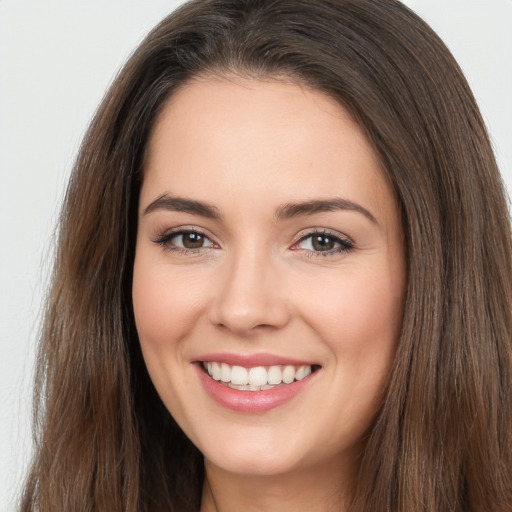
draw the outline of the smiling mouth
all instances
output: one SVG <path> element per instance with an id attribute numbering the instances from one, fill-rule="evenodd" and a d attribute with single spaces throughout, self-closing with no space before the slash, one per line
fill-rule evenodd
<path id="1" fill-rule="evenodd" d="M 214 380 L 224 385 L 233 389 L 247 391 L 262 391 L 288 385 L 306 378 L 319 368 L 317 365 L 305 365 L 297 366 L 289 365 L 259 366 L 248 368 L 236 365 L 230 365 L 226 363 L 212 362 L 202 362 L 202 367 L 209 376 Z"/>

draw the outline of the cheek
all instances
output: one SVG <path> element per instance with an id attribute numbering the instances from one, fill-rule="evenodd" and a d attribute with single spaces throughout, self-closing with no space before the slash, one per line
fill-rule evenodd
<path id="1" fill-rule="evenodd" d="M 146 366 L 152 381 L 163 402 L 176 419 L 183 417 L 183 412 L 186 408 L 181 394 L 174 392 L 187 385 L 191 374 L 185 374 L 180 370 L 187 365 L 187 336 L 197 323 L 201 301 L 199 300 L 195 289 L 186 273 L 175 272 L 174 277 L 169 270 L 169 266 L 156 261 L 146 254 L 136 256 L 132 287 L 132 296 L 135 321 L 141 348 Z"/>
<path id="2" fill-rule="evenodd" d="M 203 300 L 198 292 L 199 287 L 194 283 L 199 277 L 183 272 L 171 273 L 165 264 L 153 263 L 143 256 L 135 260 L 132 293 L 133 305 L 136 325 L 140 340 L 143 347 L 149 344 L 155 348 L 163 349 L 168 346 L 179 342 L 196 322 Z"/>
<path id="3" fill-rule="evenodd" d="M 351 348 L 356 348 L 365 338 L 368 343 L 386 338 L 397 339 L 402 321 L 403 297 L 403 284 L 386 275 L 379 277 L 378 273 L 355 274 L 339 276 L 334 275 L 322 282 L 317 282 L 314 289 L 310 289 L 308 294 L 303 294 L 306 306 L 303 311 L 309 311 L 308 318 L 324 332 L 329 339 L 335 339 L 343 334 L 340 344 L 355 345 Z"/>
<path id="4" fill-rule="evenodd" d="M 318 334 L 331 353 L 329 367 L 333 373 L 337 388 L 350 390 L 350 407 L 355 416 L 361 414 L 364 408 L 369 416 L 373 414 L 375 407 L 382 398 L 381 393 L 385 387 L 395 354 L 402 323 L 403 305 L 403 279 L 396 280 L 388 274 L 378 272 L 372 273 L 354 273 L 350 275 L 344 274 L 342 278 L 334 277 L 311 291 L 310 298 L 302 304 L 309 324 Z M 324 290 L 319 296 L 320 289 Z"/>
<path id="5" fill-rule="evenodd" d="M 147 273 L 137 271 L 136 265 L 134 274 L 132 295 L 135 319 L 137 329 L 142 346 L 149 344 L 158 346 L 166 337 L 167 332 L 173 324 L 177 324 L 173 320 L 173 305 L 169 303 L 169 298 L 165 288 L 160 282 Z"/>

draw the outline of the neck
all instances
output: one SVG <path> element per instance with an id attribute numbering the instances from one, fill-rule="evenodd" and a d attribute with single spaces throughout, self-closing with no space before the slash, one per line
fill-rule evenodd
<path id="1" fill-rule="evenodd" d="M 202 497 L 201 512 L 228 512 L 242 510 L 246 512 L 295 512 L 299 510 L 307 510 L 311 512 L 345 512 L 348 508 L 348 502 L 351 495 L 351 484 L 354 479 L 354 468 L 352 464 L 350 473 L 339 460 L 333 460 L 318 466 L 314 466 L 284 474 L 272 475 L 251 475 L 230 473 L 205 460 L 205 480 Z"/>

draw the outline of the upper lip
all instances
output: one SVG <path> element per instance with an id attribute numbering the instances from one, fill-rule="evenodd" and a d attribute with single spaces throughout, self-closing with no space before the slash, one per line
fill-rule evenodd
<path id="1" fill-rule="evenodd" d="M 222 353 L 209 353 L 201 356 L 196 359 L 195 362 L 212 362 L 225 363 L 232 366 L 236 365 L 248 368 L 252 367 L 263 366 L 285 365 L 302 366 L 313 365 L 312 361 L 306 361 L 288 357 L 267 353 L 246 354 L 240 353 L 231 353 L 226 352 Z"/>

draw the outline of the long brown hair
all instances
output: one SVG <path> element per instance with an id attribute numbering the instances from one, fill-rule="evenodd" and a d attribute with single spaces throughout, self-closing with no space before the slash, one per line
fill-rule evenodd
<path id="1" fill-rule="evenodd" d="M 84 140 L 70 182 L 60 220 L 57 257 L 42 331 L 35 392 L 35 455 L 22 500 L 21 511 L 191 511 L 199 509 L 203 472 L 201 455 L 179 429 L 159 399 L 145 370 L 133 321 L 131 287 L 137 203 L 148 137 L 163 104 L 175 90 L 200 74 L 286 77 L 332 96 L 349 110 L 365 131 L 395 189 L 407 244 L 408 282 L 403 329 L 384 402 L 369 432 L 351 511 L 454 512 L 512 510 L 512 307 L 511 239 L 506 198 L 482 118 L 461 71 L 445 46 L 424 22 L 396 0 L 195 0 L 181 7 L 154 29 L 131 57 L 104 98 Z"/>

